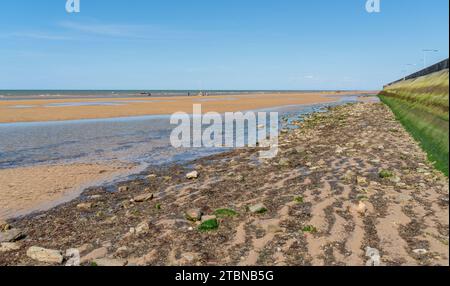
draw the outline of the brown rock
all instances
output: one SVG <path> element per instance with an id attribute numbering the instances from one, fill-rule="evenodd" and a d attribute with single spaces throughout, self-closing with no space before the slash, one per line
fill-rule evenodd
<path id="1" fill-rule="evenodd" d="M 61 264 L 63 261 L 63 257 L 62 253 L 58 250 L 47 249 L 35 246 L 28 248 L 26 255 L 27 253 L 27 256 L 34 260 L 45 263 L 52 264 Z"/>
<path id="2" fill-rule="evenodd" d="M 80 261 L 82 264 L 93 261 L 93 260 L 103 258 L 108 254 L 108 251 L 106 247 L 102 247 L 92 251 L 83 257 L 82 257 Z"/>

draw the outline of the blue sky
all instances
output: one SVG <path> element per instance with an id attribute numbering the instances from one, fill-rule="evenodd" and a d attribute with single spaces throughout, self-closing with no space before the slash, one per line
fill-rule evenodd
<path id="1" fill-rule="evenodd" d="M 2 0 L 0 6 L 0 89 L 378 89 L 384 84 L 423 66 L 422 49 L 438 49 L 439 52 L 427 54 L 429 64 L 448 57 L 449 44 L 449 0 L 381 0 L 381 13 L 368 14 L 365 9 L 365 0 L 172 0 L 81 0 L 81 13 L 69 14 L 65 11 L 66 0 Z"/>

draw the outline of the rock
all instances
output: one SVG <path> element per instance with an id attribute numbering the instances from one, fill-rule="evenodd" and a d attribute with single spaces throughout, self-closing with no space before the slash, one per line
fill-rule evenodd
<path id="1" fill-rule="evenodd" d="M 201 217 L 201 221 L 203 222 L 211 220 L 215 220 L 218 218 L 214 215 L 206 215 Z"/>
<path id="2" fill-rule="evenodd" d="M 41 262 L 51 264 L 60 264 L 62 263 L 64 258 L 63 257 L 60 251 L 58 250 L 47 249 L 35 246 L 32 246 L 27 250 L 26 255 L 32 259 Z"/>
<path id="3" fill-rule="evenodd" d="M 92 251 L 83 257 L 82 257 L 80 261 L 82 265 L 83 264 L 89 262 L 90 262 L 96 259 L 103 258 L 108 254 L 108 250 L 106 247 L 102 247 Z"/>
<path id="4" fill-rule="evenodd" d="M 122 186 L 118 188 L 118 191 L 121 192 L 125 192 L 129 190 L 130 189 L 126 186 Z"/>
<path id="5" fill-rule="evenodd" d="M 263 203 L 260 203 L 249 207 L 249 211 L 252 213 L 263 213 L 267 211 L 267 209 Z"/>
<path id="6" fill-rule="evenodd" d="M 367 206 L 362 202 L 359 202 L 358 206 L 356 206 L 355 211 L 360 214 L 363 215 L 365 214 L 367 210 Z"/>
<path id="7" fill-rule="evenodd" d="M 134 197 L 133 201 L 136 202 L 144 202 L 152 200 L 154 197 L 154 195 L 150 193 L 151 194 L 144 194 Z"/>
<path id="8" fill-rule="evenodd" d="M 381 257 L 379 252 L 377 249 L 369 247 L 367 247 L 366 250 L 366 257 L 370 258 L 369 259 L 366 263 L 366 266 L 380 266 L 381 264 Z"/>
<path id="9" fill-rule="evenodd" d="M 157 175 L 153 174 L 149 174 L 151 175 L 147 176 L 148 181 L 149 180 L 153 180 L 157 178 Z"/>
<path id="10" fill-rule="evenodd" d="M 416 249 L 412 251 L 414 252 L 414 253 L 418 255 L 425 255 L 429 252 L 425 249 Z"/>
<path id="11" fill-rule="evenodd" d="M 187 179 L 197 179 L 199 175 L 197 171 L 193 171 L 193 172 L 188 173 L 186 176 Z"/>
<path id="12" fill-rule="evenodd" d="M 394 183 L 400 183 L 401 181 L 401 180 L 398 176 L 394 176 L 389 179 L 389 180 Z"/>
<path id="13" fill-rule="evenodd" d="M 66 258 L 68 259 L 65 265 L 65 266 L 70 267 L 76 267 L 80 266 L 80 250 L 75 248 L 70 249 L 66 250 Z"/>
<path id="14" fill-rule="evenodd" d="M 144 221 L 145 222 L 141 222 L 138 226 L 136 226 L 135 230 L 135 234 L 138 235 L 140 235 L 148 233 L 150 229 L 148 222 Z"/>
<path id="15" fill-rule="evenodd" d="M 335 151 L 336 154 L 340 154 L 344 153 L 345 149 L 341 147 L 338 146 Z"/>
<path id="16" fill-rule="evenodd" d="M 94 265 L 102 267 L 121 267 L 126 265 L 127 263 L 127 261 L 123 259 L 117 259 L 103 258 L 99 258 L 101 259 L 96 259 L 92 261 Z"/>
<path id="17" fill-rule="evenodd" d="M 0 253 L 5 252 L 15 251 L 20 249 L 20 246 L 16 243 L 5 242 L 0 244 Z"/>
<path id="18" fill-rule="evenodd" d="M 100 195 L 93 195 L 88 197 L 90 198 L 88 199 L 93 200 L 97 200 L 102 198 L 102 196 Z"/>
<path id="19" fill-rule="evenodd" d="M 189 209 L 185 214 L 186 219 L 194 222 L 199 221 L 200 221 L 202 217 L 202 213 L 200 209 Z"/>
<path id="20" fill-rule="evenodd" d="M 368 183 L 366 178 L 364 177 L 358 176 L 357 179 L 357 184 L 360 185 L 367 185 Z"/>
<path id="21" fill-rule="evenodd" d="M 118 248 L 115 253 L 116 256 L 121 257 L 125 257 L 128 253 L 128 248 L 125 246 L 121 246 L 123 247 Z"/>
<path id="22" fill-rule="evenodd" d="M 25 234 L 19 229 L 11 229 L 1 232 L 0 233 L 0 243 L 7 242 L 15 242 L 24 238 L 25 236 Z"/>
<path id="23" fill-rule="evenodd" d="M 89 210 L 93 208 L 93 203 L 81 203 L 77 205 L 77 208 L 81 210 Z"/>
<path id="24" fill-rule="evenodd" d="M 351 182 L 353 179 L 355 175 L 354 172 L 353 172 L 349 170 L 343 175 L 342 179 L 343 177 L 343 181 L 344 180 L 348 182 Z"/>
<path id="25" fill-rule="evenodd" d="M 280 160 L 278 164 L 280 165 L 278 166 L 286 167 L 290 166 L 290 162 L 287 158 L 284 158 L 280 159 Z"/>
<path id="26" fill-rule="evenodd" d="M 2 220 L 0 220 L 0 232 L 10 230 L 11 228 L 11 227 L 6 221 Z"/>

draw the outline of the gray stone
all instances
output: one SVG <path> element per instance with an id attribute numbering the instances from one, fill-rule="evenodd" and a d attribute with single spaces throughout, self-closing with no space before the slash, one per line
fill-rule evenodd
<path id="1" fill-rule="evenodd" d="M 429 252 L 425 249 L 416 249 L 412 251 L 414 252 L 414 253 L 418 255 L 425 255 Z"/>
<path id="2" fill-rule="evenodd" d="M 79 249 L 71 248 L 73 249 L 68 249 L 66 252 L 66 258 L 68 259 L 65 265 L 65 266 L 70 267 L 76 267 L 80 266 L 81 261 L 80 256 L 80 251 Z"/>
<path id="3" fill-rule="evenodd" d="M 381 258 L 379 250 L 375 249 L 376 248 L 367 247 L 366 250 L 366 257 L 370 258 L 369 259 L 366 263 L 366 266 L 380 266 L 381 264 Z"/>
<path id="4" fill-rule="evenodd" d="M 195 171 L 188 173 L 186 176 L 187 179 L 197 179 L 199 175 L 200 174 L 196 171 Z"/>
<path id="5" fill-rule="evenodd" d="M 0 243 L 7 242 L 14 242 L 20 240 L 25 237 L 25 234 L 19 229 L 10 229 L 3 232 L 0 232 Z"/>
<path id="6" fill-rule="evenodd" d="M 41 247 L 33 246 L 27 250 L 27 256 L 34 260 L 45 263 L 52 264 L 60 264 L 62 263 L 64 258 L 59 250 L 46 249 Z"/>

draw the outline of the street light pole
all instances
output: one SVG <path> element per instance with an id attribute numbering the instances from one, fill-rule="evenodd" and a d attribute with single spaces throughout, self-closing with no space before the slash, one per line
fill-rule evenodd
<path id="1" fill-rule="evenodd" d="M 423 49 L 422 52 L 423 52 L 423 56 L 424 68 L 426 68 L 427 67 L 426 56 L 428 52 L 437 52 L 440 50 L 430 49 Z"/>

